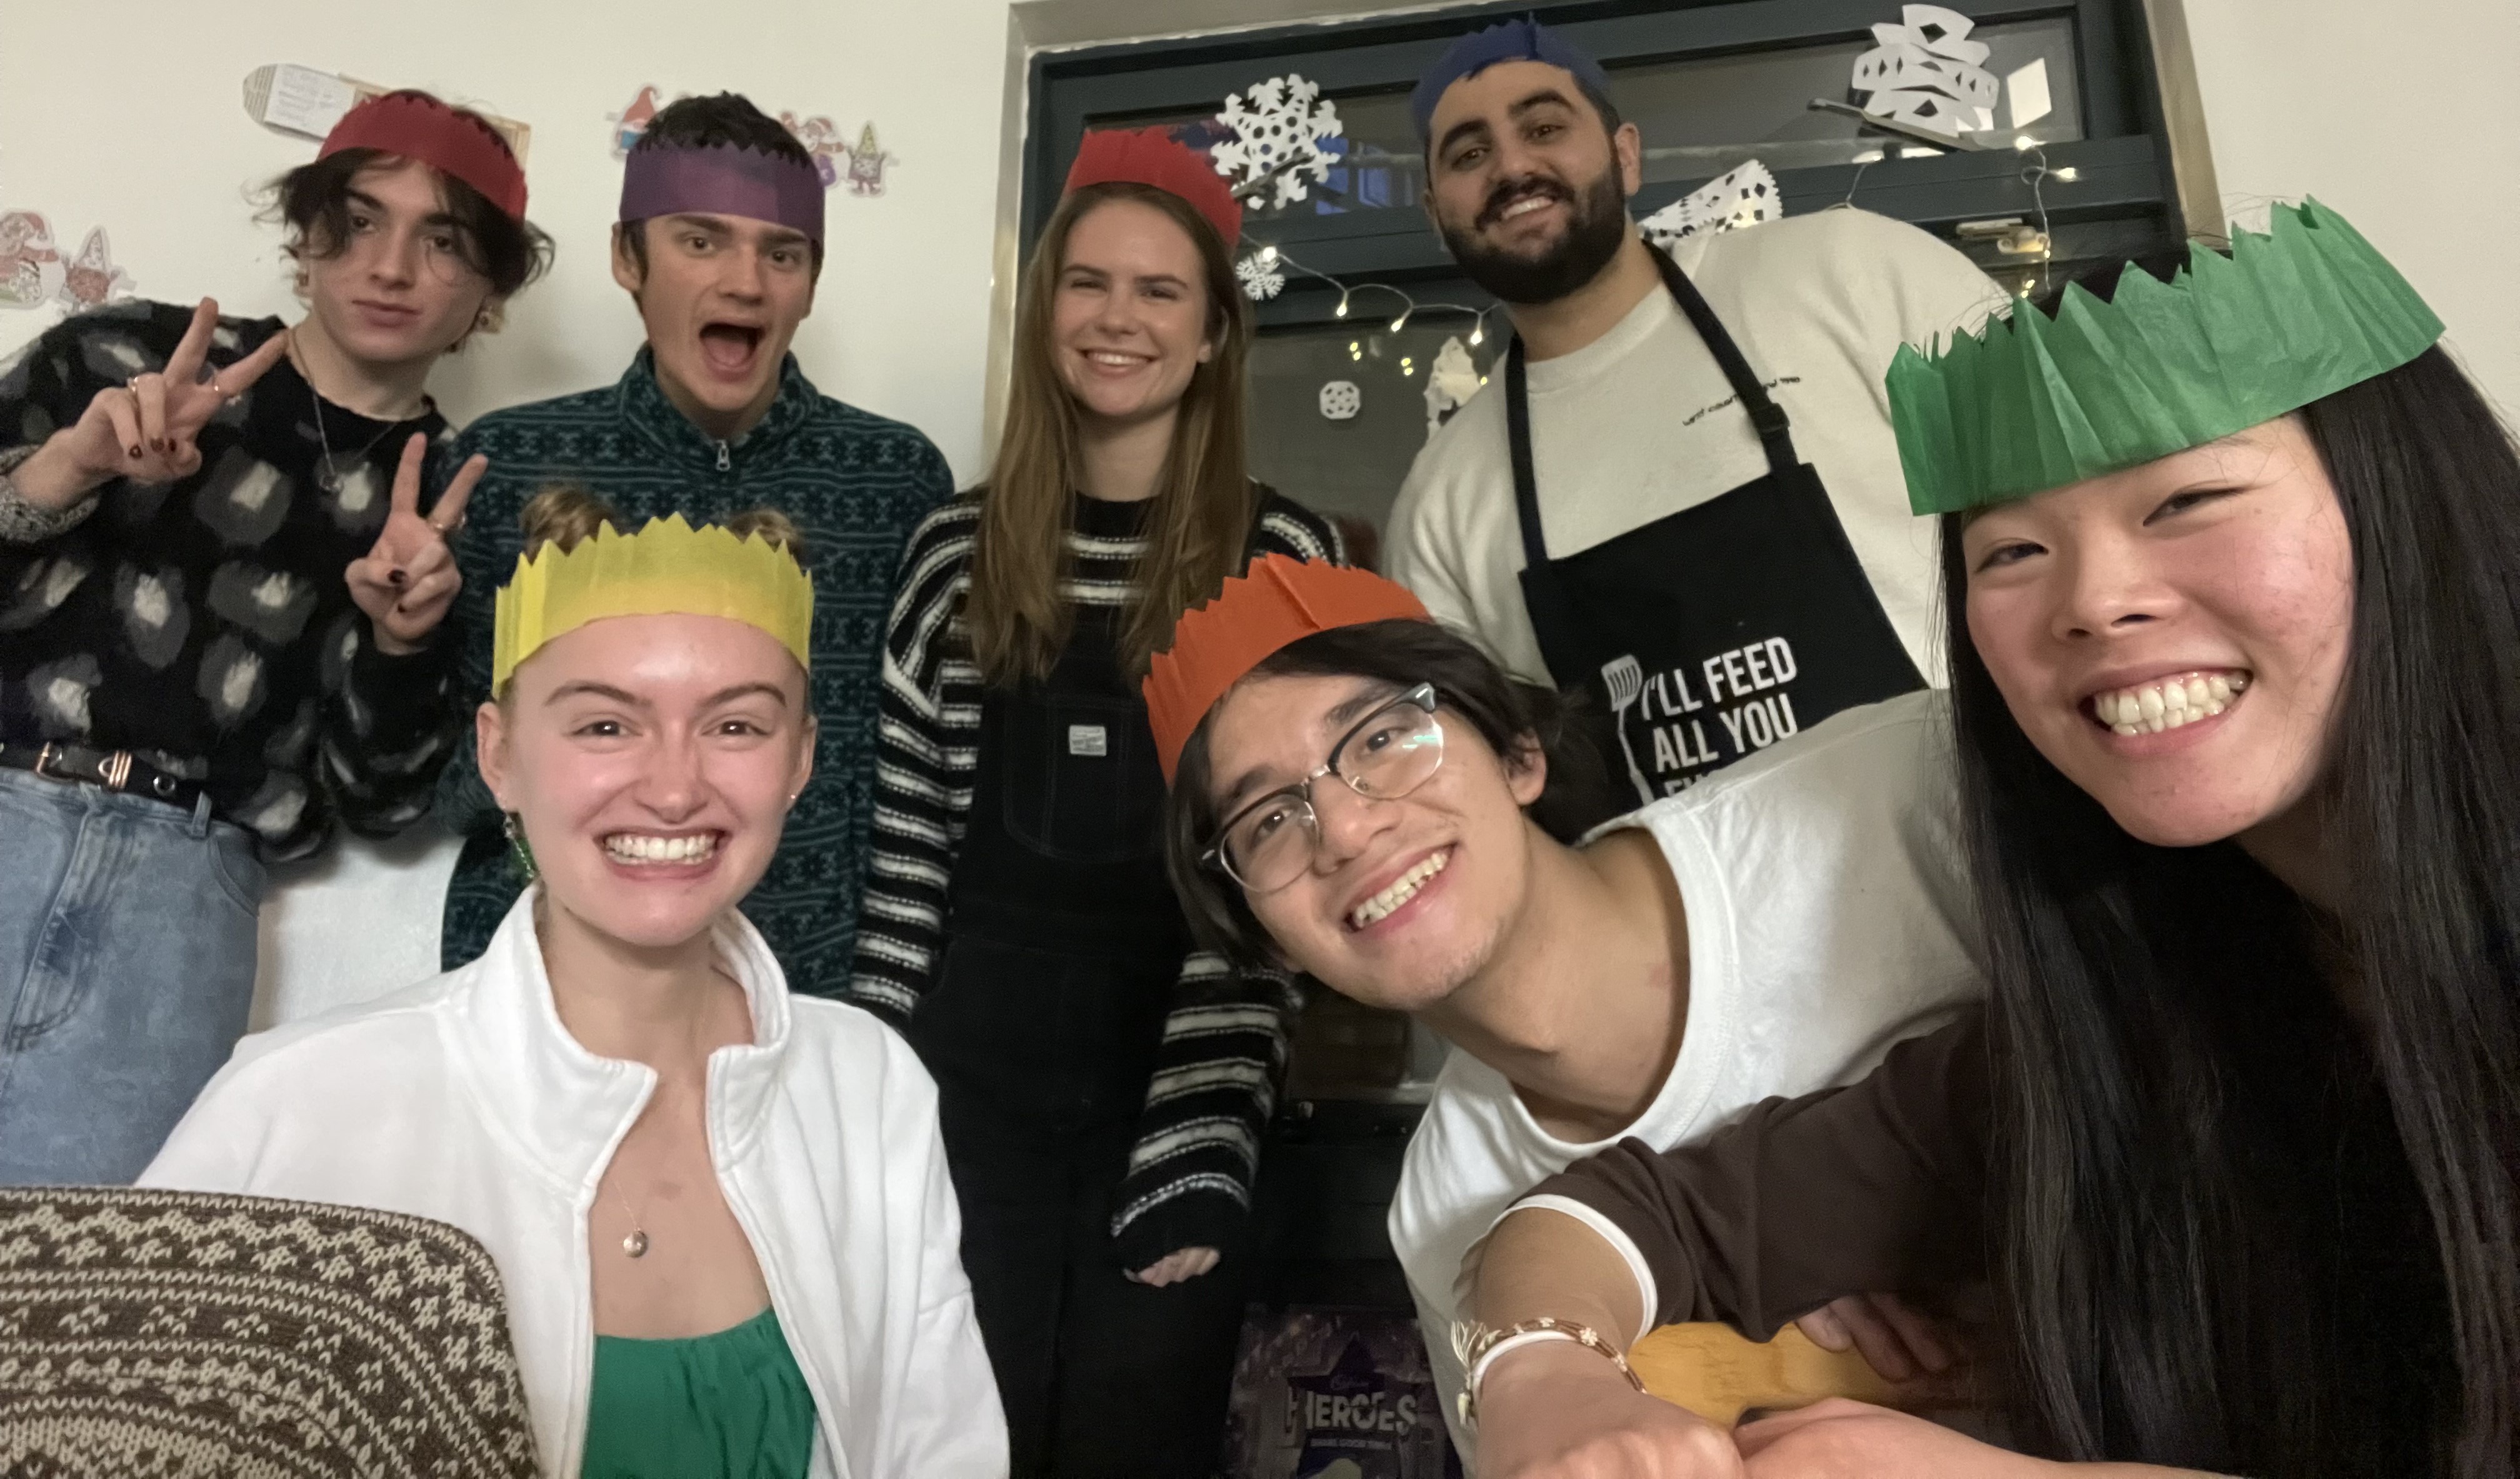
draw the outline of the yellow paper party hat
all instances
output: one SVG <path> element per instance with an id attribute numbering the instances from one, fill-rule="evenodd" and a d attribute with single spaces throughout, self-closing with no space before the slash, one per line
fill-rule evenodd
<path id="1" fill-rule="evenodd" d="M 496 597 L 493 690 L 501 690 L 517 667 L 547 642 L 589 622 L 614 616 L 652 614 L 701 614 L 742 621 L 771 635 L 808 667 L 813 596 L 810 580 L 788 552 L 755 534 L 742 539 L 717 524 L 694 529 L 678 514 L 650 521 L 638 534 L 625 536 L 608 524 L 570 550 L 548 543 L 531 556 L 519 556 L 515 575 Z"/>

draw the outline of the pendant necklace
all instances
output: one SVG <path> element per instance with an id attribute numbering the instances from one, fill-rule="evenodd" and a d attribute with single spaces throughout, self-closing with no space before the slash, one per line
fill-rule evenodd
<path id="1" fill-rule="evenodd" d="M 616 1190 L 616 1203 L 621 1206 L 631 1223 L 632 1230 L 621 1241 L 622 1252 L 629 1258 L 635 1260 L 643 1257 L 649 1249 L 650 1239 L 641 1225 L 641 1221 L 624 1196 Z"/>
<path id="2" fill-rule="evenodd" d="M 288 336 L 287 354 L 306 384 L 313 402 L 316 426 L 322 457 L 316 471 L 316 483 L 327 494 L 338 494 L 343 478 L 330 445 L 325 420 L 325 398 L 314 386 L 297 353 L 292 327 L 285 332 Z M 410 419 L 388 425 L 356 453 L 351 465 L 355 467 L 363 464 L 382 440 Z"/>

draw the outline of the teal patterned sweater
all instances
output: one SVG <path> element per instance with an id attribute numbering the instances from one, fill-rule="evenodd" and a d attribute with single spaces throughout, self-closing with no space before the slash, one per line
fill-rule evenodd
<path id="1" fill-rule="evenodd" d="M 614 385 L 487 414 L 465 430 L 438 466 L 451 471 L 476 451 L 490 458 L 457 554 L 465 584 L 454 612 L 462 636 L 457 681 L 466 713 L 488 695 L 495 591 L 511 577 L 523 541 L 518 515 L 537 490 L 562 480 L 587 486 L 635 527 L 677 510 L 695 524 L 764 506 L 790 516 L 804 541 L 815 591 L 811 685 L 821 726 L 814 775 L 788 819 L 778 856 L 742 907 L 777 953 L 794 991 L 835 995 L 848 985 L 871 810 L 879 668 L 894 577 L 909 531 L 953 490 L 948 464 L 921 431 L 821 395 L 788 356 L 777 399 L 759 424 L 733 443 L 711 439 L 666 400 L 646 348 Z M 447 893 L 441 954 L 447 969 L 476 958 L 522 887 L 500 831 L 502 817 L 478 775 L 470 724 L 437 787 L 439 822 L 468 839 Z"/>

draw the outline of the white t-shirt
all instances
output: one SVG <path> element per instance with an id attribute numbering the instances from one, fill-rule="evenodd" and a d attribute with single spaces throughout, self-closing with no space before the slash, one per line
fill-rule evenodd
<path id="1" fill-rule="evenodd" d="M 1912 516 L 1889 421 L 1884 376 L 1898 347 L 1979 327 L 2005 294 L 1960 253 L 1912 226 L 1862 210 L 1841 208 L 1683 241 L 1674 255 L 1790 419 L 1797 453 L 1815 468 L 1889 620 L 1919 671 L 1939 683 L 1943 668 L 1932 645 L 1939 579 L 1933 522 Z M 1656 289 L 1602 337 L 1575 352 L 1527 366 L 1535 477 L 1549 556 L 1562 559 L 1757 479 L 1768 471 L 1762 445 L 1717 363 L 1667 292 Z M 1518 679 L 1552 683 L 1517 584 L 1524 562 L 1512 484 L 1501 372 L 1420 449 L 1396 503 L 1387 539 L 1388 568 L 1444 624 L 1466 634 Z"/>
<path id="2" fill-rule="evenodd" d="M 1451 1348 L 1462 1257 L 1511 1202 L 1548 1176 L 1631 1135 L 1662 1149 L 1704 1136 L 1762 1099 L 1851 1082 L 1868 1072 L 1897 1041 L 1938 1027 L 1986 989 L 1974 915 L 1958 836 L 1948 701 L 1930 690 L 1843 711 L 1790 742 L 1751 757 L 1698 785 L 1605 826 L 1651 830 L 1674 875 L 1686 912 L 1689 952 L 1688 1019 L 1676 1064 L 1648 1108 L 1619 1136 L 1584 1144 L 1544 1131 L 1502 1074 L 1459 1050 L 1450 1055 L 1407 1153 L 1387 1224 L 1414 1296 L 1448 1422 L 1466 1463 L 1472 1452 L 1456 1408 L 1464 1374 Z"/>

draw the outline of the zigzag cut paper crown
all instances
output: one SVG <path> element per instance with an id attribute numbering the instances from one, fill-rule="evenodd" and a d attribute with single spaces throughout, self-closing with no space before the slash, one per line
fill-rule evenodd
<path id="1" fill-rule="evenodd" d="M 553 639 L 595 620 L 623 615 L 697 614 L 728 618 L 756 627 L 780 641 L 801 665 L 809 665 L 813 593 L 810 580 L 788 553 L 755 534 L 741 539 L 721 525 L 693 528 L 677 514 L 651 521 L 636 535 L 624 536 L 608 523 L 570 550 L 549 543 L 530 556 L 519 556 L 515 575 L 496 597 L 493 692 L 502 689 L 518 666 Z"/>
<path id="2" fill-rule="evenodd" d="M 1244 574 L 1225 580 L 1217 597 L 1185 612 L 1176 624 L 1170 648 L 1154 656 L 1143 688 L 1161 770 L 1169 785 L 1184 746 L 1218 699 L 1262 661 L 1293 642 L 1322 631 L 1390 619 L 1432 620 L 1424 605 L 1409 590 L 1370 571 L 1273 554 L 1251 561 Z"/>
<path id="3" fill-rule="evenodd" d="M 370 99 L 354 107 L 336 123 L 318 152 L 319 160 L 350 148 L 375 149 L 418 160 L 472 187 L 512 219 L 523 220 L 527 200 L 526 178 L 508 145 L 490 124 L 470 111 L 455 108 L 428 94 L 415 90 L 400 90 Z"/>
<path id="4" fill-rule="evenodd" d="M 1176 140 L 1161 126 L 1133 130 L 1098 130 L 1087 132 L 1064 185 L 1063 194 L 1094 184 L 1123 182 L 1142 184 L 1172 194 L 1190 204 L 1216 228 L 1230 254 L 1239 240 L 1243 211 L 1230 185 L 1205 157 Z"/>
<path id="5" fill-rule="evenodd" d="M 2199 245 L 2167 284 L 2130 265 L 2106 303 L 2075 284 L 2065 290 L 2053 319 L 2024 304 L 1933 357 L 1903 345 L 1887 373 L 1891 412 L 1912 508 L 1919 515 L 1954 512 L 2028 496 L 2185 451 L 2279 417 L 2412 360 L 2440 337 L 2445 327 L 2396 269 L 2340 215 L 2308 199 L 2298 207 L 2276 206 L 2268 235 L 2235 231 L 2229 255 Z"/>

